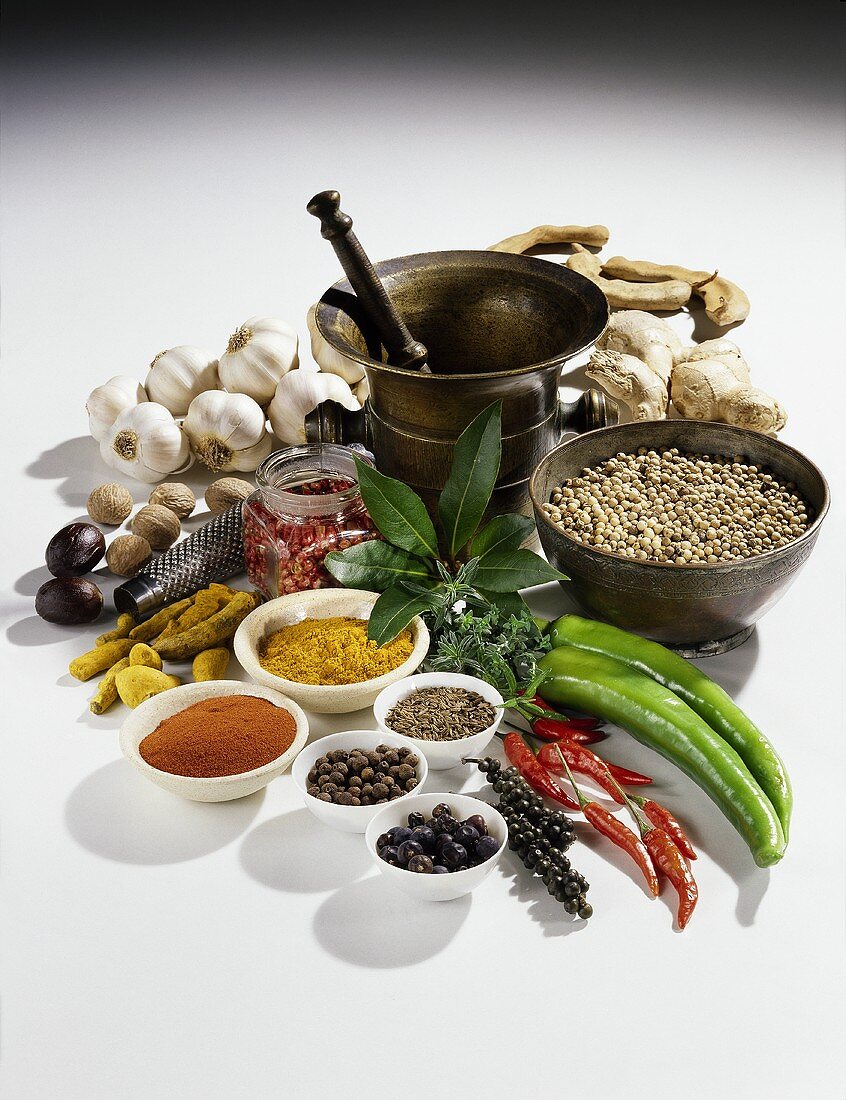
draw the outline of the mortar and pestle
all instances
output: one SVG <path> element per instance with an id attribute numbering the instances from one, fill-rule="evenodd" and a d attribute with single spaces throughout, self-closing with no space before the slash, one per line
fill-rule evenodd
<path id="1" fill-rule="evenodd" d="M 440 251 L 400 257 L 371 264 L 352 230 L 352 220 L 340 210 L 340 195 L 326 190 L 309 201 L 307 210 L 320 220 L 322 236 L 332 244 L 347 277 L 326 290 L 316 307 L 316 329 L 334 351 L 362 366 L 370 388 L 369 398 L 363 411 L 353 414 L 327 401 L 306 420 L 307 436 L 311 442 L 363 443 L 374 453 L 379 470 L 415 488 L 435 518 L 436 501 L 449 473 L 455 441 L 475 416 L 495 400 L 502 399 L 502 463 L 488 514 L 531 510 L 527 481 L 540 460 L 568 433 L 582 433 L 617 422 L 616 409 L 598 390 L 589 390 L 572 404 L 559 401 L 558 386 L 562 364 L 594 343 L 607 325 L 609 310 L 604 294 L 589 280 L 563 266 L 531 257 L 484 251 Z"/>

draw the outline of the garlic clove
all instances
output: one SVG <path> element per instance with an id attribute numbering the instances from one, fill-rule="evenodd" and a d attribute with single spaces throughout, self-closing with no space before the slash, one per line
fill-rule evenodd
<path id="1" fill-rule="evenodd" d="M 270 438 L 267 432 L 265 414 L 257 402 L 247 395 L 222 391 L 208 391 L 195 398 L 190 405 L 183 426 L 193 452 L 209 469 L 217 472 L 256 469 L 249 464 L 262 448 L 266 448 L 262 458 L 270 451 Z"/>
<path id="2" fill-rule="evenodd" d="M 191 345 L 181 345 L 159 353 L 152 361 L 145 385 L 150 400 L 157 402 L 165 407 L 175 416 L 185 416 L 192 400 L 202 392 L 219 388 L 218 360 L 201 349 Z"/>
<path id="3" fill-rule="evenodd" d="M 331 345 L 323 336 L 318 329 L 316 319 L 317 303 L 309 309 L 307 316 L 307 325 L 310 335 L 312 356 L 323 372 L 339 376 L 352 387 L 366 376 L 363 365 L 344 355 Z"/>
<path id="4" fill-rule="evenodd" d="M 227 470 L 247 471 L 251 472 L 256 470 L 273 449 L 273 439 L 270 433 L 266 431 L 264 437 L 253 447 L 234 452 L 232 460 Z"/>
<path id="5" fill-rule="evenodd" d="M 269 419 L 274 433 L 282 442 L 293 445 L 306 442 L 304 418 L 322 402 L 329 400 L 335 401 L 351 411 L 358 411 L 362 406 L 347 383 L 337 375 L 301 369 L 285 375 L 280 381 L 268 410 Z"/>
<path id="6" fill-rule="evenodd" d="M 89 430 L 94 439 L 100 442 L 105 438 L 109 430 L 120 414 L 149 399 L 144 387 L 135 379 L 129 376 L 117 375 L 92 391 L 86 400 L 86 409 L 89 419 Z"/>
<path id="7" fill-rule="evenodd" d="M 187 439 L 169 411 L 160 404 L 147 401 L 121 413 L 100 444 L 101 458 L 112 467 L 145 483 L 153 483 L 190 465 L 191 458 Z"/>
<path id="8" fill-rule="evenodd" d="M 277 318 L 257 316 L 249 319 L 231 335 L 227 348 L 219 362 L 219 377 L 224 387 L 231 393 L 245 394 L 262 406 L 266 406 L 273 397 L 279 379 L 298 365 L 298 335 L 290 325 Z"/>

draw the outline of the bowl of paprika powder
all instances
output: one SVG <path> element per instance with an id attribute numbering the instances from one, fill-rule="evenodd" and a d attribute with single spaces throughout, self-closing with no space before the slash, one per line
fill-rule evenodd
<path id="1" fill-rule="evenodd" d="M 255 793 L 286 770 L 308 740 L 308 721 L 300 706 L 280 693 L 264 686 L 233 681 L 209 681 L 182 685 L 153 696 L 130 713 L 120 731 L 120 746 L 126 758 L 148 779 L 163 789 L 192 800 L 208 802 L 232 800 Z"/>

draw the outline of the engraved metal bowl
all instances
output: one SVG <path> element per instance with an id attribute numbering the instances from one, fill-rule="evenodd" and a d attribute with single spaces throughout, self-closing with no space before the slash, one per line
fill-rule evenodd
<path id="1" fill-rule="evenodd" d="M 535 469 L 529 485 L 540 540 L 548 560 L 571 579 L 561 584 L 587 614 L 668 645 L 687 656 L 706 656 L 734 648 L 749 637 L 757 620 L 781 598 L 811 553 L 829 505 L 829 488 L 820 470 L 797 449 L 753 431 L 719 423 L 676 420 L 631 423 L 597 430 L 563 443 L 550 452 Z M 631 560 L 583 544 L 558 529 L 541 509 L 554 487 L 620 452 L 631 453 L 642 447 L 659 450 L 673 448 L 704 455 L 744 455 L 755 465 L 767 467 L 781 482 L 794 482 L 813 519 L 806 531 L 790 544 L 738 562 L 692 566 Z"/>

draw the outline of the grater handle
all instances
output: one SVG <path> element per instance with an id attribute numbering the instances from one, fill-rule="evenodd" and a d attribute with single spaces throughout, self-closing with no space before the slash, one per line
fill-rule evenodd
<path id="1" fill-rule="evenodd" d="M 118 587 L 114 593 L 114 602 L 118 612 L 128 612 L 138 620 L 143 619 L 160 607 L 190 595 L 214 581 L 221 581 L 245 570 L 242 506 L 239 502 L 206 524 L 193 534 L 155 559 L 139 574 Z"/>

